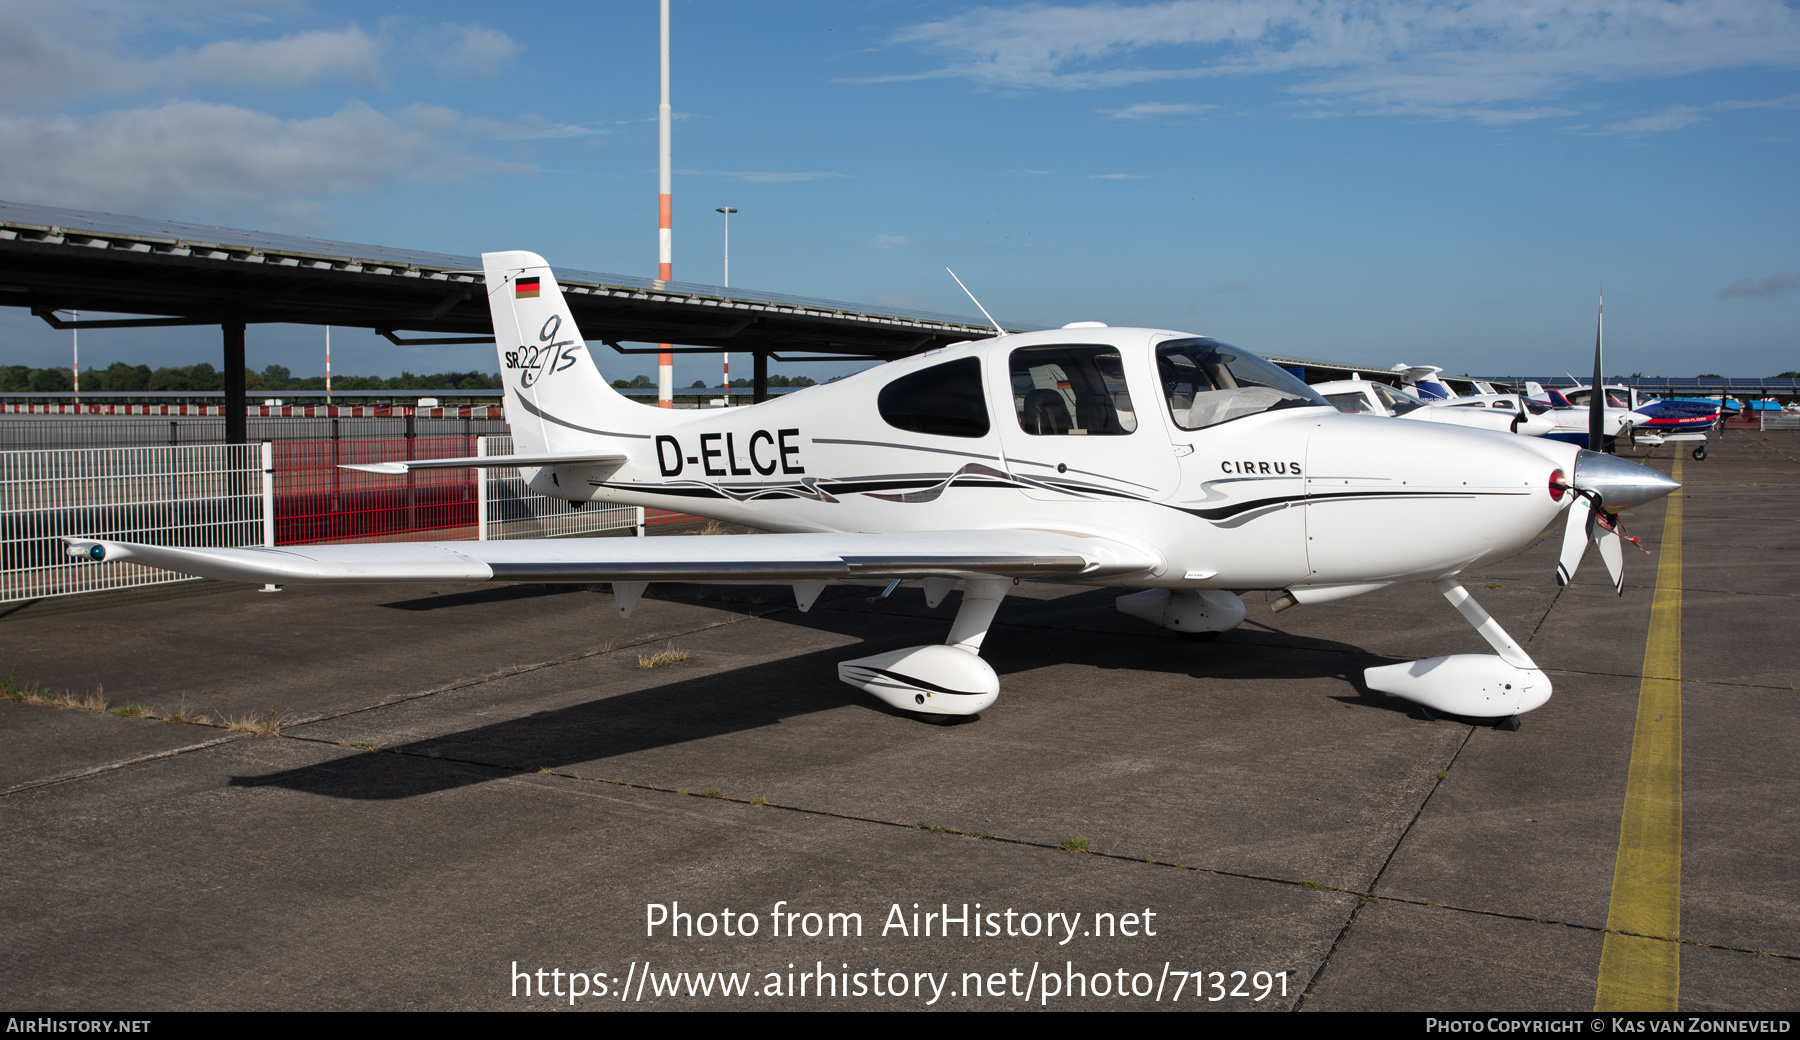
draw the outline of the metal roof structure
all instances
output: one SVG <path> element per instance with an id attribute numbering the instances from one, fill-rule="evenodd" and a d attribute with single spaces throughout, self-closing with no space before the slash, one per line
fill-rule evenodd
<path id="1" fill-rule="evenodd" d="M 0 305 L 26 306 L 59 327 L 69 327 L 54 312 L 67 310 L 155 316 L 147 320 L 81 322 L 80 327 L 140 327 L 151 324 L 295 323 L 369 328 L 407 345 L 444 340 L 399 338 L 401 331 L 492 338 L 478 257 L 313 239 L 282 234 L 0 202 Z M 895 357 L 992 334 L 986 321 L 930 312 L 872 307 L 775 293 L 553 268 L 585 337 L 611 344 L 672 342 L 707 351 L 830 353 L 876 358 Z M 1014 323 L 1008 331 L 1029 331 L 1041 327 Z"/>
<path id="2" fill-rule="evenodd" d="M 314 239 L 298 236 L 0 201 L 0 306 L 25 307 L 58 329 L 217 325 L 223 329 L 225 400 L 232 425 L 227 439 L 242 440 L 244 332 L 246 324 L 287 323 L 369 328 L 404 346 L 493 342 L 479 257 Z M 767 396 L 766 359 L 785 353 L 823 359 L 887 360 L 993 334 L 991 324 L 973 318 L 906 309 L 875 307 L 776 293 L 553 268 L 583 335 L 625 353 L 655 353 L 659 348 L 622 345 L 676 343 L 675 352 L 740 351 L 756 355 L 757 400 Z M 1358 371 L 1373 379 L 1393 379 L 1386 367 L 1265 354 L 1311 383 Z M 141 317 L 67 320 L 58 313 L 74 310 Z M 1007 322 L 1007 332 L 1038 331 L 1049 326 Z"/>

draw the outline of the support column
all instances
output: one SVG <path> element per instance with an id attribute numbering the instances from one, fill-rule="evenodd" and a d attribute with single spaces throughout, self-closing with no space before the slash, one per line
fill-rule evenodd
<path id="1" fill-rule="evenodd" d="M 223 323 L 223 378 L 226 442 L 232 444 L 247 444 L 247 409 L 245 335 L 245 322 L 238 321 Z"/>
<path id="2" fill-rule="evenodd" d="M 753 371 L 753 403 L 763 402 L 768 399 L 768 356 L 766 352 L 756 351 L 753 355 L 754 360 Z"/>

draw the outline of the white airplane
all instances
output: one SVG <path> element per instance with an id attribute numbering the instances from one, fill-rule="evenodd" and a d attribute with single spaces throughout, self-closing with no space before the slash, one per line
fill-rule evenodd
<path id="1" fill-rule="evenodd" d="M 1385 384 L 1369 380 L 1352 379 L 1311 384 L 1312 388 L 1341 411 L 1353 414 L 1363 413 L 1466 426 L 1498 432 L 1542 436 L 1556 429 L 1548 408 L 1512 394 L 1492 394 L 1444 399 L 1419 399 Z"/>
<path id="2" fill-rule="evenodd" d="M 598 372 L 545 260 L 526 251 L 482 257 L 517 456 L 382 464 L 377 470 L 520 465 L 533 488 L 566 499 L 673 508 L 780 533 L 709 537 L 374 544 L 203 549 L 67 538 L 71 556 L 127 560 L 183 573 L 251 583 L 445 581 L 610 582 L 625 617 L 651 581 L 791 583 L 802 611 L 835 579 L 922 579 L 927 603 L 937 607 L 959 579 L 967 584 L 946 641 L 841 662 L 839 678 L 895 707 L 925 714 L 970 715 L 996 702 L 1000 680 L 978 653 L 1005 593 L 1021 579 L 1121 587 L 1120 610 L 1182 633 L 1221 633 L 1246 617 L 1239 590 L 1280 590 L 1274 609 L 1341 599 L 1403 581 L 1431 581 L 1499 655 L 1459 654 L 1366 669 L 1367 685 L 1444 713 L 1515 721 L 1550 697 L 1551 681 L 1460 585 L 1458 574 L 1524 548 L 1561 511 L 1570 515 L 1559 579 L 1568 580 L 1592 540 L 1619 582 L 1617 510 L 1657 500 L 1679 485 L 1646 467 L 1568 445 L 1457 427 L 1342 414 L 1293 376 L 1248 352 L 1188 333 L 1087 324 L 953 345 L 747 408 L 680 411 L 646 408 L 614 392 Z"/>

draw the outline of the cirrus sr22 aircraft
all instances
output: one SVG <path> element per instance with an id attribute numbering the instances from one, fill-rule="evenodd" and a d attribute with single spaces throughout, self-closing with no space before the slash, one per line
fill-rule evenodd
<path id="1" fill-rule="evenodd" d="M 966 586 L 945 642 L 840 662 L 839 678 L 895 707 L 924 714 L 971 715 L 995 703 L 1001 683 L 979 652 L 1003 595 L 1021 579 L 1120 587 L 1119 610 L 1182 633 L 1219 633 L 1244 621 L 1243 590 L 1279 590 L 1276 609 L 1343 599 L 1399 582 L 1430 581 L 1494 648 L 1495 655 L 1460 654 L 1366 669 L 1367 686 L 1445 713 L 1512 721 L 1550 698 L 1551 681 L 1461 586 L 1458 574 L 1522 549 L 1564 510 L 1569 513 L 1559 580 L 1568 581 L 1591 540 L 1620 584 L 1618 510 L 1660 499 L 1679 485 L 1656 471 L 1573 445 L 1453 426 L 1341 413 L 1302 382 L 1253 354 L 1194 334 L 1087 324 L 957 344 L 751 407 L 698 411 L 648 409 L 617 394 L 599 374 L 545 260 L 529 252 L 494 252 L 482 258 L 517 456 L 378 464 L 376 470 L 518 465 L 535 490 L 565 499 L 674 509 L 776 532 L 696 538 L 585 539 L 228 548 L 182 548 L 68 538 L 71 556 L 127 560 L 192 575 L 247 582 L 610 582 L 625 617 L 651 581 L 791 583 L 802 611 L 835 579 L 920 579 L 934 608 L 959 580 Z"/>

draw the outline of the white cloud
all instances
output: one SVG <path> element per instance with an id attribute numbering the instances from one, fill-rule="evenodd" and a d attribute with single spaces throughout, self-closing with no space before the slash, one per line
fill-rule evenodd
<path id="1" fill-rule="evenodd" d="M 500 75 L 522 50 L 523 46 L 503 32 L 483 26 L 444 23 L 435 29 L 418 34 L 412 42 L 413 49 L 426 60 L 440 76 L 447 78 L 469 78 L 490 79 Z"/>
<path id="2" fill-rule="evenodd" d="M 845 175 L 833 172 L 788 172 L 766 171 L 719 171 L 719 175 L 749 182 L 764 183 L 799 182 L 840 177 Z"/>
<path id="3" fill-rule="evenodd" d="M 1120 181 L 1125 180 L 1143 179 L 1142 175 L 1126 173 L 1110 173 L 1106 174 L 1100 174 L 1090 175 L 1088 179 L 1096 179 Z"/>
<path id="4" fill-rule="evenodd" d="M 148 58 L 114 46 L 90 26 L 70 26 L 60 35 L 21 15 L 20 5 L 0 5 L 0 104 L 12 105 L 31 99 L 118 95 L 150 90 L 176 90 L 201 84 L 266 89 L 298 86 L 321 80 L 377 81 L 381 73 L 381 45 L 353 25 L 344 29 L 301 32 L 270 40 L 222 40 L 192 50 L 180 48 Z"/>
<path id="5" fill-rule="evenodd" d="M 380 47 L 355 25 L 343 30 L 305 32 L 265 41 L 232 40 L 210 43 L 193 52 L 178 51 L 155 62 L 159 72 L 176 82 L 222 84 L 271 88 L 303 85 L 321 79 L 352 79 L 366 82 L 375 80 L 381 72 Z"/>
<path id="6" fill-rule="evenodd" d="M 1781 0 L 1571 0 L 1555 5 L 1522 4 L 1512 0 L 1169 0 L 1147 4 L 1094 3 L 1068 6 L 1032 3 L 1007 8 L 981 7 L 904 30 L 893 41 L 920 47 L 941 60 L 936 69 L 878 79 L 964 78 L 988 87 L 1083 89 L 1202 77 L 1291 74 L 1301 77 L 1288 88 L 1320 108 L 1507 122 L 1561 113 L 1560 108 L 1514 107 L 1584 83 L 1758 66 L 1790 68 L 1800 63 L 1800 10 Z"/>
<path id="7" fill-rule="evenodd" d="M 1732 111 L 1767 108 L 1800 108 L 1800 93 L 1777 98 L 1752 100 L 1729 100 L 1702 106 L 1688 105 L 1671 106 L 1656 114 L 1612 124 L 1603 129 L 1603 133 L 1630 136 L 1640 136 L 1679 129 L 1708 120 L 1711 112 Z"/>
<path id="8" fill-rule="evenodd" d="M 135 53 L 126 40 L 146 22 L 173 16 L 155 4 L 116 6 L 97 12 L 84 8 L 46 14 L 43 6 L 0 0 L 0 104 L 12 105 L 28 99 L 126 95 L 151 90 L 167 92 L 205 84 L 269 90 L 337 80 L 368 84 L 382 80 L 384 53 L 395 49 L 426 63 L 443 77 L 489 79 L 502 74 L 524 48 L 504 32 L 481 25 L 444 23 L 429 28 L 403 18 L 384 19 L 374 37 L 353 23 L 341 29 L 303 31 L 268 40 L 230 39 L 155 54 Z"/>
<path id="9" fill-rule="evenodd" d="M 1689 105 L 1677 105 L 1653 115 L 1611 124 L 1604 128 L 1603 133 L 1630 136 L 1639 136 L 1679 129 L 1705 120 L 1701 107 Z"/>
<path id="10" fill-rule="evenodd" d="M 471 133 L 501 140 L 543 140 L 587 137 L 611 133 L 613 129 L 582 125 L 555 123 L 533 113 L 524 113 L 509 122 L 487 119 L 473 119 L 461 122 Z"/>
<path id="11" fill-rule="evenodd" d="M 230 105 L 185 101 L 157 107 L 115 111 L 84 117 L 0 114 L 0 183 L 6 183 L 9 197 L 55 205 L 157 214 L 199 207 L 209 212 L 248 210 L 276 213 L 304 212 L 313 200 L 403 181 L 439 180 L 478 173 L 529 174 L 531 166 L 493 161 L 476 153 L 467 140 L 484 133 L 448 110 L 417 106 L 393 117 L 356 102 L 322 118 L 288 120 Z"/>
<path id="12" fill-rule="evenodd" d="M 880 234 L 870 239 L 867 244 L 872 248 L 881 249 L 887 249 L 903 247 L 907 245 L 907 239 L 903 236 L 896 236 Z"/>
<path id="13" fill-rule="evenodd" d="M 1800 291 L 1800 280 L 1784 270 L 1759 281 L 1749 278 L 1740 279 L 1718 291 L 1717 296 L 1721 298 L 1751 298 L 1779 296 Z"/>
<path id="14" fill-rule="evenodd" d="M 1130 105 L 1120 109 L 1100 109 L 1102 113 L 1114 119 L 1131 122 L 1140 122 L 1160 118 L 1202 114 L 1219 106 L 1208 104 L 1145 102 Z"/>

